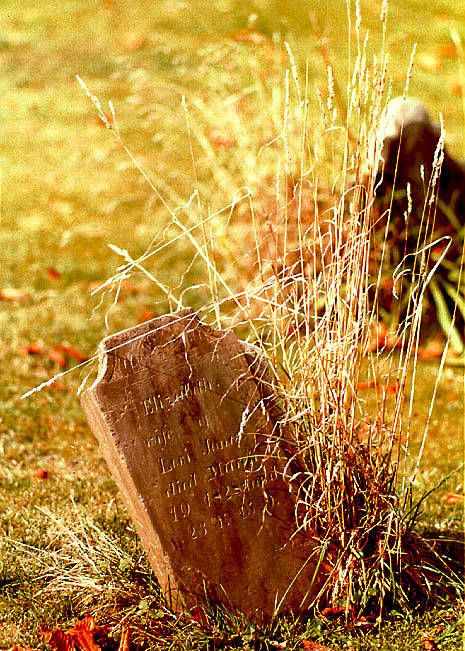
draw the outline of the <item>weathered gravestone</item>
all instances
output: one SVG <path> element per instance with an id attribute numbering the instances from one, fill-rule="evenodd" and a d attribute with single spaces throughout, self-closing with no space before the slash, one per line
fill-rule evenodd
<path id="1" fill-rule="evenodd" d="M 274 612 L 303 611 L 308 606 L 321 584 L 321 572 L 316 572 L 318 555 L 314 541 L 300 534 L 291 538 L 294 528 L 294 500 L 282 478 L 281 471 L 287 459 L 275 442 L 276 400 L 269 387 L 266 364 L 253 348 L 240 341 L 230 331 L 215 331 L 202 324 L 191 310 L 158 318 L 105 339 L 102 343 L 98 378 L 91 388 L 84 393 L 82 403 L 92 428 L 100 443 L 102 452 L 119 487 L 165 595 L 174 608 L 191 607 L 206 599 L 243 612 L 250 616 L 270 618 Z"/>
<path id="2" fill-rule="evenodd" d="M 395 97 L 387 106 L 384 114 L 382 128 L 383 137 L 382 158 L 380 165 L 379 186 L 377 190 L 378 197 L 386 196 L 389 203 L 392 188 L 405 191 L 409 183 L 415 211 L 422 217 L 424 210 L 424 203 L 433 169 L 436 149 L 441 135 L 441 126 L 433 121 L 422 102 L 413 98 Z M 445 148 L 438 189 L 439 197 L 455 214 L 457 219 L 461 225 L 465 223 L 465 163 L 452 157 Z M 435 227 L 450 226 L 449 217 L 440 209 L 435 215 Z M 408 202 L 404 200 L 401 204 L 405 204 L 400 213 L 403 214 Z"/>

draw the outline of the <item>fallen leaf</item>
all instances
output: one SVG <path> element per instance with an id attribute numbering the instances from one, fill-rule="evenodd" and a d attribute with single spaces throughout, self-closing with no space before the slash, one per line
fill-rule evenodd
<path id="1" fill-rule="evenodd" d="M 459 504 L 464 502 L 465 500 L 465 496 L 460 494 L 452 493 L 450 493 L 445 496 L 444 501 L 445 503 L 450 504 Z"/>
<path id="2" fill-rule="evenodd" d="M 23 355 L 41 355 L 45 354 L 45 353 L 44 349 L 40 346 L 38 344 L 34 343 L 34 344 L 25 345 L 19 347 L 18 352 Z"/>
<path id="3" fill-rule="evenodd" d="M 443 58 L 453 58 L 457 57 L 457 49 L 454 43 L 448 43 L 447 44 L 443 44 L 438 47 L 437 50 L 439 56 Z"/>
<path id="4" fill-rule="evenodd" d="M 5 288 L 0 290 L 0 300 L 5 301 L 15 302 L 19 302 L 26 301 L 30 299 L 30 294 L 26 290 L 19 288 Z"/>
<path id="5" fill-rule="evenodd" d="M 67 631 L 67 634 L 71 636 L 74 644 L 79 650 L 86 651 L 101 651 L 101 647 L 96 644 L 94 639 L 95 623 L 92 617 L 89 616 L 78 622 L 76 624 L 74 628 Z"/>
<path id="6" fill-rule="evenodd" d="M 55 380 L 54 382 L 47 386 L 48 389 L 62 391 L 67 391 L 67 388 L 65 384 L 64 384 L 59 380 Z"/>
<path id="7" fill-rule="evenodd" d="M 381 322 L 373 326 L 370 333 L 370 338 L 366 348 L 365 352 L 374 352 L 383 349 L 391 350 L 401 345 L 401 339 L 394 333 L 390 332 L 388 328 Z"/>
<path id="8" fill-rule="evenodd" d="M 66 355 L 79 362 L 87 361 L 88 357 L 87 357 L 72 347 L 67 345 L 58 344 L 53 347 L 57 350 L 60 351 Z"/>
<path id="9" fill-rule="evenodd" d="M 431 640 L 429 636 L 423 633 L 421 635 L 421 640 L 424 647 L 427 651 L 439 651 L 438 647 L 433 640 Z"/>
<path id="10" fill-rule="evenodd" d="M 142 311 L 142 312 L 139 318 L 138 323 L 143 323 L 147 321 L 151 320 L 156 317 L 156 313 L 152 310 L 148 308 L 147 308 Z"/>
<path id="11" fill-rule="evenodd" d="M 360 382 L 357 386 L 358 391 L 374 388 L 377 394 L 381 394 L 384 392 L 388 394 L 397 394 L 399 388 L 399 384 L 395 383 L 388 385 L 383 385 L 381 382 L 373 380 L 369 380 Z"/>
<path id="12" fill-rule="evenodd" d="M 127 52 L 136 51 L 142 49 L 146 43 L 146 39 L 143 35 L 129 32 L 120 35 L 117 41 L 120 46 Z"/>
<path id="13" fill-rule="evenodd" d="M 44 630 L 42 634 L 51 647 L 56 651 L 102 651 L 102 647 L 96 644 L 95 637 L 102 638 L 107 637 L 108 629 L 104 627 L 97 627 L 92 616 L 86 616 L 81 620 L 77 620 L 74 627 L 64 632 L 58 628 L 53 631 Z"/>
<path id="14" fill-rule="evenodd" d="M 418 358 L 426 361 L 430 361 L 441 357 L 443 353 L 444 347 L 443 341 L 440 338 L 436 337 L 427 343 L 426 347 L 418 349 Z"/>
<path id="15" fill-rule="evenodd" d="M 128 627 L 127 629 L 123 629 L 118 650 L 119 651 L 130 651 L 130 630 Z"/>
<path id="16" fill-rule="evenodd" d="M 49 475 L 49 471 L 44 469 L 39 469 L 35 474 L 36 477 L 40 479 L 48 479 Z"/>
<path id="17" fill-rule="evenodd" d="M 217 149 L 225 149 L 227 150 L 237 146 L 237 142 L 233 137 L 229 137 L 222 134 L 218 131 L 213 129 L 206 129 L 205 134 L 210 143 Z"/>
<path id="18" fill-rule="evenodd" d="M 54 268 L 48 268 L 46 271 L 48 277 L 51 281 L 55 282 L 61 279 L 62 275 L 63 274 Z"/>
<path id="19" fill-rule="evenodd" d="M 302 644 L 305 651 L 333 651 L 333 650 L 326 646 L 320 644 L 320 643 L 309 640 L 302 640 Z"/>
<path id="20" fill-rule="evenodd" d="M 52 361 L 57 364 L 60 368 L 64 368 L 67 363 L 66 356 L 81 362 L 87 361 L 87 357 L 69 345 L 56 344 L 46 351 L 37 343 L 26 345 L 19 346 L 18 352 L 22 355 L 45 355 Z M 62 383 L 56 382 L 49 386 L 55 389 L 66 390 L 65 386 Z"/>
<path id="21" fill-rule="evenodd" d="M 56 651 L 77 651 L 72 638 L 62 631 L 57 629 L 53 631 L 44 631 L 43 634 L 48 644 Z"/>
<path id="22" fill-rule="evenodd" d="M 66 360 L 64 355 L 54 346 L 47 351 L 47 355 L 51 361 L 52 361 L 56 364 L 61 368 L 64 368 L 66 365 Z"/>
<path id="23" fill-rule="evenodd" d="M 369 388 L 372 388 L 376 386 L 376 382 L 372 378 L 372 380 L 363 381 L 358 383 L 357 388 L 357 390 L 365 390 Z"/>
<path id="24" fill-rule="evenodd" d="M 331 618 L 337 617 L 345 613 L 346 612 L 346 608 L 342 606 L 337 606 L 339 607 L 327 607 L 322 610 L 321 613 L 323 616 Z"/>
<path id="25" fill-rule="evenodd" d="M 114 127 L 113 116 L 102 112 L 102 118 L 98 113 L 97 115 L 93 115 L 92 120 L 95 124 L 96 123 L 101 126 L 105 126 L 107 129 L 107 124 L 108 124 L 112 127 Z M 102 119 L 104 114 L 106 122 Z"/>
<path id="26" fill-rule="evenodd" d="M 386 393 L 395 395 L 398 393 L 399 389 L 399 383 L 396 382 L 396 383 L 388 385 L 386 388 Z"/>

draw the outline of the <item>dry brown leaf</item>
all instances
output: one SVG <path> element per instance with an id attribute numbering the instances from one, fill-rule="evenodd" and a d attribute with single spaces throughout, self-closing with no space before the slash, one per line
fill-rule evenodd
<path id="1" fill-rule="evenodd" d="M 48 277 L 51 281 L 55 282 L 61 279 L 62 275 L 63 274 L 54 268 L 48 268 L 46 271 Z"/>
<path id="2" fill-rule="evenodd" d="M 428 342 L 428 344 L 424 347 L 418 349 L 418 358 L 422 360 L 429 361 L 440 358 L 442 356 L 444 348 L 444 342 L 439 338 L 437 337 Z"/>
<path id="3" fill-rule="evenodd" d="M 305 651 L 332 651 L 334 650 L 326 646 L 320 644 L 320 643 L 309 640 L 302 640 L 302 644 Z"/>
<path id="4" fill-rule="evenodd" d="M 46 350 L 36 343 L 21 346 L 18 349 L 19 354 L 24 355 L 45 355 L 62 369 L 67 365 L 67 357 L 71 358 L 81 363 L 87 361 L 88 357 L 84 355 L 71 346 L 60 344 L 56 344 L 46 351 Z M 57 382 L 50 386 L 56 389 L 65 390 L 65 388 L 63 384 Z"/>
<path id="5" fill-rule="evenodd" d="M 87 620 L 90 618 L 86 618 L 78 623 L 74 629 L 70 629 L 66 634 L 70 635 L 75 647 L 80 651 L 101 651 L 101 647 L 96 644 L 94 638 L 94 627 L 93 619 L 91 627 L 87 625 Z"/>
<path id="6" fill-rule="evenodd" d="M 465 499 L 465 495 L 462 494 L 450 493 L 445 496 L 444 501 L 447 504 L 459 504 L 464 503 Z"/>
<path id="7" fill-rule="evenodd" d="M 357 386 L 357 391 L 360 391 L 373 388 L 375 389 L 377 394 L 383 394 L 383 393 L 395 395 L 399 389 L 399 384 L 395 383 L 387 385 L 383 385 L 381 382 L 373 380 L 361 381 Z"/>
<path id="8" fill-rule="evenodd" d="M 447 44 L 443 44 L 438 47 L 437 49 L 438 55 L 442 58 L 453 58 L 457 57 L 457 49 L 454 43 L 448 43 Z"/>
<path id="9" fill-rule="evenodd" d="M 39 469 L 35 474 L 36 477 L 40 479 L 48 479 L 49 475 L 49 471 L 45 469 Z"/>
<path id="10" fill-rule="evenodd" d="M 58 344 L 54 346 L 55 350 L 59 351 L 72 358 L 79 362 L 87 361 L 87 357 L 72 347 L 67 345 Z"/>
<path id="11" fill-rule="evenodd" d="M 399 383 L 396 383 L 386 386 L 386 393 L 396 395 L 398 392 L 399 391 L 400 387 Z"/>
<path id="12" fill-rule="evenodd" d="M 45 353 L 44 349 L 39 345 L 35 343 L 27 345 L 23 345 L 19 347 L 18 352 L 22 355 L 44 355 Z"/>
<path id="13" fill-rule="evenodd" d="M 401 339 L 396 335 L 388 330 L 388 328 L 381 322 L 374 325 L 371 329 L 369 342 L 368 343 L 365 352 L 374 352 L 383 349 L 391 350 L 401 345 Z"/>
<path id="14" fill-rule="evenodd" d="M 66 365 L 66 360 L 64 355 L 58 350 L 56 346 L 54 346 L 47 351 L 47 355 L 51 361 L 52 361 L 56 364 L 61 368 L 64 368 Z"/>
<path id="15" fill-rule="evenodd" d="M 222 134 L 218 130 L 212 129 L 206 129 L 205 134 L 210 143 L 214 148 L 219 149 L 223 149 L 227 150 L 237 146 L 237 142 L 233 137 Z"/>
<path id="16" fill-rule="evenodd" d="M 72 639 L 68 634 L 58 629 L 56 629 L 53 631 L 44 630 L 43 634 L 48 644 L 56 651 L 76 651 L 76 648 Z"/>
<path id="17" fill-rule="evenodd" d="M 9 287 L 11 288 L 6 288 L 0 289 L 0 300 L 3 301 L 17 302 L 28 301 L 30 298 L 30 294 L 26 290 L 19 288 L 15 288 Z"/>
<path id="18" fill-rule="evenodd" d="M 362 381 L 358 383 L 357 388 L 358 391 L 363 390 L 365 390 L 369 388 L 373 388 L 378 385 L 376 385 L 375 380 L 371 379 L 373 380 Z"/>
<path id="19" fill-rule="evenodd" d="M 53 631 L 45 630 L 43 634 L 46 640 L 55 651 L 102 651 L 101 647 L 96 644 L 95 637 L 107 636 L 108 630 L 103 627 L 97 627 L 92 616 L 86 616 L 81 620 L 77 620 L 74 627 L 64 632 L 58 628 Z"/>
<path id="20" fill-rule="evenodd" d="M 112 115 L 109 114 L 103 114 L 101 118 L 99 114 L 96 115 L 92 116 L 92 122 L 104 127 L 107 128 L 108 123 L 111 127 L 115 127 Z M 106 121 L 103 120 L 103 115 L 105 115 L 105 119 Z"/>
<path id="21" fill-rule="evenodd" d="M 156 313 L 152 310 L 148 308 L 147 308 L 142 311 L 138 320 L 138 323 L 143 323 L 147 321 L 151 320 L 156 317 Z"/>
<path id="22" fill-rule="evenodd" d="M 346 608 L 341 606 L 337 606 L 339 607 L 327 607 L 322 610 L 321 613 L 323 616 L 331 618 L 337 617 L 346 612 Z"/>
<path id="23" fill-rule="evenodd" d="M 426 634 L 422 633 L 421 636 L 421 640 L 424 647 L 427 651 L 439 651 L 438 647 L 433 640 L 431 640 L 429 636 Z"/>
<path id="24" fill-rule="evenodd" d="M 62 391 L 66 391 L 68 390 L 64 383 L 63 384 L 60 380 L 56 380 L 49 385 L 48 384 L 47 389 L 52 390 Z"/>

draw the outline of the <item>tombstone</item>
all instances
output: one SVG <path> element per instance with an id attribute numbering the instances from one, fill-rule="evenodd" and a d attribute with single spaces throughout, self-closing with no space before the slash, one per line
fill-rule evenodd
<path id="1" fill-rule="evenodd" d="M 318 564 L 319 548 L 308 534 L 295 533 L 295 499 L 281 475 L 287 460 L 282 444 L 277 441 L 277 422 L 281 414 L 278 401 L 272 391 L 266 363 L 255 348 L 238 340 L 231 331 L 215 331 L 203 324 L 190 309 L 158 318 L 102 340 L 98 378 L 83 395 L 82 403 L 92 429 L 133 520 L 149 560 L 171 607 L 178 610 L 209 602 L 242 612 L 251 618 L 270 619 L 276 612 L 305 612 L 322 586 L 323 572 Z"/>
<path id="2" fill-rule="evenodd" d="M 379 178 L 381 183 L 377 192 L 379 197 L 385 196 L 389 206 L 392 187 L 405 192 L 408 182 L 410 185 L 415 213 L 421 217 L 424 210 L 425 192 L 430 180 L 435 152 L 441 133 L 440 126 L 432 120 L 427 110 L 419 99 L 397 97 L 389 102 L 384 114 L 382 128 L 383 135 L 382 160 Z M 465 163 L 454 158 L 444 148 L 444 156 L 438 190 L 441 201 L 453 210 L 460 224 L 465 224 Z M 440 205 L 436 217 L 436 227 L 450 228 L 450 223 Z M 407 206 L 407 199 L 398 202 L 401 217 Z"/>

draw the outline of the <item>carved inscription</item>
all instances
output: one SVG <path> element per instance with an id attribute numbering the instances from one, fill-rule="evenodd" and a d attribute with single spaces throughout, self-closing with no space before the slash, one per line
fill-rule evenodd
<path id="1" fill-rule="evenodd" d="M 275 446 L 271 455 L 268 445 L 274 434 L 274 424 L 267 407 L 270 392 L 266 388 L 263 366 L 249 348 L 228 332 L 214 331 L 201 324 L 193 312 L 186 310 L 177 314 L 159 318 L 104 340 L 102 362 L 97 382 L 84 394 L 83 403 L 93 429 L 102 444 L 102 450 L 122 492 L 155 572 L 168 599 L 176 606 L 195 604 L 205 596 L 255 615 L 270 616 L 279 602 L 282 610 L 305 609 L 314 591 L 311 584 L 316 562 L 307 561 L 313 544 L 294 535 L 294 503 L 281 474 L 286 458 Z"/>
<path id="2" fill-rule="evenodd" d="M 178 391 L 174 395 L 162 396 L 159 394 L 148 397 L 142 401 L 145 415 L 153 414 L 155 411 L 168 408 L 176 403 L 180 400 L 186 399 L 196 394 L 206 390 L 214 390 L 210 382 L 204 378 L 200 378 L 194 382 L 188 382 L 182 385 Z"/>
<path id="3" fill-rule="evenodd" d="M 197 429 L 190 432 L 195 444 L 184 446 L 181 454 L 172 455 L 172 441 L 177 437 L 165 424 L 159 429 L 155 427 L 156 435 L 147 440 L 147 446 L 155 448 L 162 491 L 171 502 L 169 511 L 173 525 L 195 517 L 191 502 L 203 497 L 203 507 L 207 507 L 207 517 L 188 525 L 189 538 L 193 541 L 199 541 L 214 529 L 222 530 L 234 523 L 229 513 L 221 510 L 221 503 L 226 501 L 230 509 L 235 509 L 242 520 L 258 516 L 257 509 L 265 507 L 260 495 L 265 485 L 265 474 L 260 471 L 261 460 L 249 455 L 250 448 L 256 445 L 256 436 L 245 438 L 237 431 L 229 435 L 223 432 L 210 433 L 207 416 L 203 415 L 196 421 Z M 214 385 L 205 378 L 183 384 L 174 394 L 149 396 L 139 403 L 143 408 L 145 416 L 150 416 L 161 410 L 165 413 L 172 406 L 197 394 L 216 391 Z M 189 464 L 193 468 L 202 468 L 202 482 L 206 488 L 200 495 L 197 491 L 199 472 L 188 468 Z M 218 452 L 234 450 L 234 456 L 226 461 L 218 460 Z M 182 538 L 172 538 L 171 543 L 175 549 L 183 549 Z M 221 479 L 222 491 L 212 488 L 210 483 Z M 229 478 L 239 473 L 243 475 L 242 479 L 229 482 Z M 247 498 L 250 491 L 256 491 L 255 499 Z M 263 409 L 256 410 L 260 400 L 256 398 L 255 410 L 262 415 Z M 254 411 L 247 404 L 247 411 Z M 203 437 L 197 434 L 203 430 Z M 218 396 L 213 396 L 213 400 L 218 400 Z M 273 478 L 278 477 L 274 470 Z M 234 399 L 234 392 L 229 399 Z"/>

